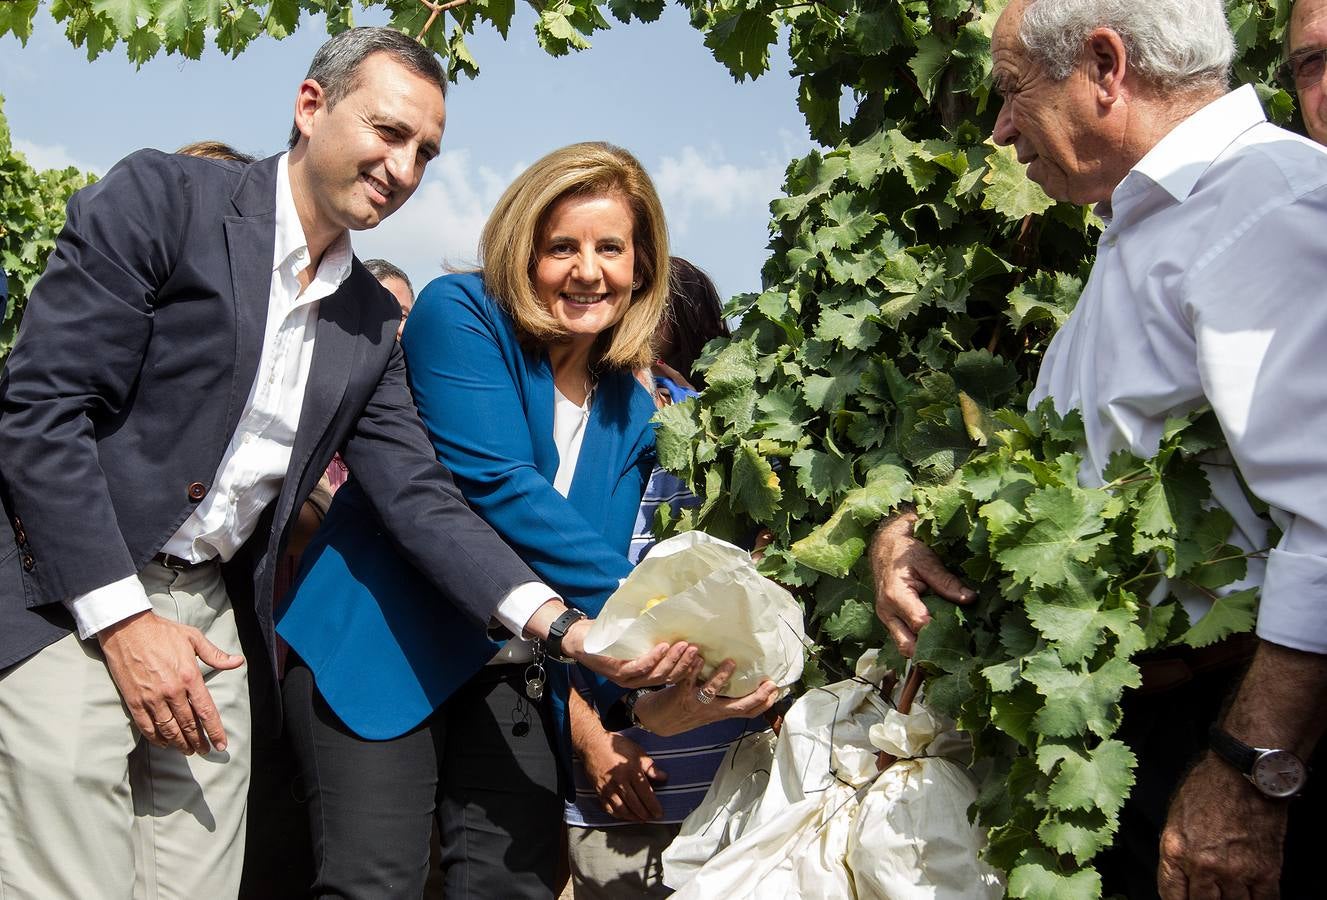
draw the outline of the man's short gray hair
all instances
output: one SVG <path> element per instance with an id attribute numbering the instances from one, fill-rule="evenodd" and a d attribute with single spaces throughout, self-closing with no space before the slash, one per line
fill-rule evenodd
<path id="1" fill-rule="evenodd" d="M 375 53 L 386 53 L 397 63 L 425 79 L 436 84 L 445 99 L 447 83 L 447 76 L 436 55 L 417 41 L 396 30 L 383 27 L 360 27 L 349 29 L 330 38 L 316 52 L 305 78 L 315 80 L 323 88 L 329 109 L 359 86 L 359 69 L 364 60 Z M 288 146 L 293 149 L 301 136 L 297 125 L 292 125 Z"/>
<path id="2" fill-rule="evenodd" d="M 1228 84 L 1231 64 L 1236 49 L 1221 0 L 1029 0 L 1020 27 L 1020 36 L 1029 54 L 1055 81 L 1067 78 L 1081 61 L 1084 44 L 1093 30 L 1104 27 L 1116 31 L 1125 45 L 1130 65 L 1149 83 L 1163 87 L 1186 88 L 1210 85 L 1225 88 Z"/>

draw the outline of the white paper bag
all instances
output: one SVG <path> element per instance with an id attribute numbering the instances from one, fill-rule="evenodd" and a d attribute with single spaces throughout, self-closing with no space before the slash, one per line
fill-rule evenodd
<path id="1" fill-rule="evenodd" d="M 671 881 L 665 852 L 665 884 L 679 889 L 675 900 L 767 900 L 798 898 L 897 900 L 983 900 L 1003 895 L 1000 874 L 979 859 L 985 834 L 968 822 L 967 809 L 975 798 L 975 788 L 963 764 L 970 752 L 968 742 L 947 718 L 931 713 L 918 701 L 907 716 L 890 707 L 874 687 L 886 674 L 871 651 L 857 664 L 856 678 L 810 691 L 789 710 L 775 748 L 771 774 L 763 795 L 743 818 L 741 835 L 697 869 L 691 859 L 683 882 Z M 876 772 L 876 753 L 882 749 L 899 759 L 883 772 Z M 717 781 L 704 802 L 712 807 L 721 805 L 726 788 Z M 893 702 L 898 703 L 901 686 L 896 686 Z"/>
<path id="2" fill-rule="evenodd" d="M 697 645 L 706 661 L 705 678 L 726 658 L 736 662 L 735 672 L 722 693 L 731 697 L 747 695 L 766 677 L 785 689 L 801 676 L 806 638 L 801 607 L 787 590 L 758 573 L 748 551 L 694 530 L 662 541 L 637 565 L 595 619 L 585 641 L 586 651 L 623 659 L 635 659 L 661 642 L 687 641 Z"/>
<path id="3" fill-rule="evenodd" d="M 723 849 L 741 837 L 750 821 L 753 808 L 764 792 L 769 779 L 776 738 L 772 730 L 747 735 L 730 746 L 702 803 L 683 821 L 678 835 L 662 855 L 664 882 L 675 889 L 682 887 L 697 870 Z"/>
<path id="4" fill-rule="evenodd" d="M 872 745 L 898 758 L 878 776 L 856 810 L 846 862 L 852 876 L 858 897 L 939 900 L 995 900 L 1004 894 L 999 873 L 979 858 L 985 844 L 984 831 L 968 822 L 967 811 L 976 798 L 976 789 L 966 769 L 949 756 L 967 756 L 966 741 L 959 737 L 951 720 L 929 711 L 919 701 L 908 715 L 891 709 L 869 732 Z"/>

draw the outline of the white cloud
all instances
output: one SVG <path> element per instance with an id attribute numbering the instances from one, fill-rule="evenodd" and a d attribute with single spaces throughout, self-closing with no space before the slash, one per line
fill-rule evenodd
<path id="1" fill-rule="evenodd" d="M 370 231 L 355 233 L 352 238 L 356 253 L 362 259 L 377 257 L 387 259 L 405 270 L 418 290 L 450 266 L 467 267 L 477 262 L 477 249 L 480 232 L 493 206 L 505 188 L 527 165 L 523 162 L 514 164 L 509 172 L 500 172 L 486 165 L 473 165 L 469 150 L 444 151 L 429 167 L 423 183 L 407 203 L 380 226 Z"/>
<path id="2" fill-rule="evenodd" d="M 101 175 L 106 171 L 103 167 L 84 162 L 72 156 L 64 145 L 41 145 L 16 137 L 12 142 L 13 148 L 24 155 L 31 166 L 36 170 L 61 169 L 71 166 L 85 172 L 89 171 Z"/>
<path id="3" fill-rule="evenodd" d="M 698 218 L 711 222 L 715 219 L 741 220 L 756 219 L 762 226 L 768 218 L 768 203 L 778 195 L 787 161 L 767 156 L 757 164 L 741 166 L 727 161 L 721 149 L 702 150 L 688 144 L 676 156 L 664 156 L 655 171 L 655 181 L 669 218 L 670 229 L 680 235 L 686 234 Z"/>

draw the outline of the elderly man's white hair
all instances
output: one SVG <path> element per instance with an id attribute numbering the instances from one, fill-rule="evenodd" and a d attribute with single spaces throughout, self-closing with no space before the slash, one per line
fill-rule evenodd
<path id="1" fill-rule="evenodd" d="M 1092 31 L 1103 26 L 1116 32 L 1121 38 L 1128 53 L 1129 64 L 1144 79 L 1156 85 L 1183 89 L 1201 86 L 1227 87 L 1235 47 L 1221 0 L 1029 0 L 1019 31 L 1029 55 L 1056 81 L 1067 78 L 1080 61 L 1085 42 Z"/>

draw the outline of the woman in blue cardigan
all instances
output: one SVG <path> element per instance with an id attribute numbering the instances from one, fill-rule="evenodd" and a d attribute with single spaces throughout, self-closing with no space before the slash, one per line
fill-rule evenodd
<path id="1" fill-rule="evenodd" d="M 480 239 L 484 273 L 443 276 L 420 293 L 402 337 L 412 390 L 435 449 L 476 511 L 574 608 L 593 616 L 630 569 L 626 554 L 643 488 L 653 464 L 653 397 L 634 377 L 652 361 L 651 340 L 664 309 L 667 287 L 667 238 L 661 206 L 646 173 L 629 153 L 606 144 L 579 144 L 551 153 L 520 176 L 500 199 Z M 317 870 L 315 894 L 349 897 L 419 896 L 427 867 L 429 831 L 436 811 L 441 836 L 446 897 L 551 897 L 559 842 L 561 797 L 554 745 L 566 748 L 566 669 L 525 639 L 495 642 L 427 588 L 388 545 L 352 483 L 338 493 L 278 624 L 296 659 L 285 680 L 286 717 L 309 797 Z M 702 664 L 693 645 L 675 644 L 654 670 L 660 678 L 714 695 L 722 683 L 694 684 Z M 535 589 L 515 622 L 530 621 L 549 595 Z M 623 691 L 600 678 L 596 697 L 611 704 Z"/>

